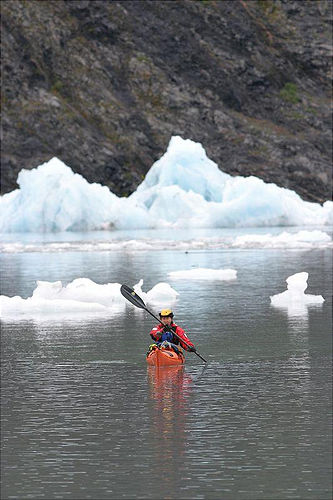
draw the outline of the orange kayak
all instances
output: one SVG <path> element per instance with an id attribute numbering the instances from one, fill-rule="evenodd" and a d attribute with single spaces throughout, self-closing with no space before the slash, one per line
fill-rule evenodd
<path id="1" fill-rule="evenodd" d="M 185 363 L 185 357 L 181 352 L 177 353 L 174 350 L 156 346 L 152 346 L 150 351 L 147 354 L 147 364 L 155 366 L 170 366 L 181 365 Z"/>

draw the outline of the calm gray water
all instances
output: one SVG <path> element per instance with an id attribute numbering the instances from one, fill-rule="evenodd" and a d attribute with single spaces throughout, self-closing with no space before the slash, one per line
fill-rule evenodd
<path id="1" fill-rule="evenodd" d="M 132 285 L 144 277 L 144 289 L 148 290 L 159 281 L 168 281 L 181 295 L 176 307 L 176 321 L 186 329 L 202 355 L 209 360 L 207 367 L 193 354 L 188 355 L 185 368 L 147 369 L 144 354 L 150 341 L 148 333 L 155 320 L 144 312 L 129 307 L 125 313 L 109 318 L 43 318 L 2 323 L 2 499 L 241 499 L 308 499 L 325 500 L 331 498 L 331 421 L 332 255 L 331 250 L 287 251 L 263 250 L 175 251 L 127 252 L 86 252 L 1 254 L 2 294 L 30 296 L 37 280 L 61 280 L 66 284 L 79 276 L 89 278 L 99 283 L 120 282 Z M 322 294 L 326 300 L 323 306 L 309 307 L 307 314 L 292 317 L 286 310 L 272 309 L 268 296 L 285 291 L 285 278 L 299 271 L 309 271 L 308 293 Z M 193 267 L 235 268 L 239 278 L 232 282 L 199 282 L 167 279 L 167 271 Z"/>

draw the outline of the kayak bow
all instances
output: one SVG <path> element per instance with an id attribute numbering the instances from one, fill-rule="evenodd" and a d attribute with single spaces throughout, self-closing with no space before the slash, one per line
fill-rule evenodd
<path id="1" fill-rule="evenodd" d="M 185 357 L 181 352 L 177 353 L 172 349 L 163 348 L 156 345 L 151 347 L 151 350 L 147 354 L 146 360 L 149 365 L 158 366 L 170 366 L 181 365 L 185 363 Z"/>

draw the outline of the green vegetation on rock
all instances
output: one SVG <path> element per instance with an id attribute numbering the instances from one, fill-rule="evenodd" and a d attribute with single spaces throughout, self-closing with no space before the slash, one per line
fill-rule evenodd
<path id="1" fill-rule="evenodd" d="M 290 103 L 295 104 L 296 104 L 301 101 L 300 96 L 299 98 L 297 87 L 294 83 L 288 81 L 280 91 L 280 97 L 284 100 Z"/>

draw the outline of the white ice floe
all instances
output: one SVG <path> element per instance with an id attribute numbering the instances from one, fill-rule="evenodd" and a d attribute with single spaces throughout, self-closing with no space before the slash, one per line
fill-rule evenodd
<path id="1" fill-rule="evenodd" d="M 209 280 L 213 280 L 228 281 L 237 279 L 237 271 L 232 269 L 221 269 L 199 268 L 194 268 L 194 269 L 174 271 L 168 273 L 168 276 L 172 279 Z"/>
<path id="2" fill-rule="evenodd" d="M 18 320 L 26 317 L 59 319 L 61 316 L 76 315 L 83 316 L 92 314 L 96 315 L 109 316 L 123 312 L 126 306 L 132 305 L 120 294 L 120 283 L 98 284 L 87 278 L 78 278 L 64 287 L 61 281 L 52 282 L 37 281 L 37 286 L 32 295 L 26 299 L 19 296 L 12 297 L 0 296 L 0 310 L 2 319 Z M 166 283 L 159 283 L 146 293 L 142 292 L 141 288 L 143 281 L 141 280 L 134 288 L 145 302 L 156 304 L 162 302 L 168 306 L 174 303 L 179 294 Z"/>
<path id="3" fill-rule="evenodd" d="M 120 284 L 115 283 L 111 283 L 104 285 L 99 285 L 88 279 L 84 278 L 79 278 L 70 283 L 67 286 L 63 286 L 61 281 L 51 282 L 41 281 L 37 281 L 37 286 L 31 297 L 24 299 L 19 296 L 14 297 L 0 296 L 1 316 L 5 318 L 7 317 L 27 315 L 29 316 L 44 315 L 55 315 L 85 313 L 105 313 L 110 312 L 115 308 L 124 307 L 124 300 L 120 293 Z"/>
<path id="4" fill-rule="evenodd" d="M 287 285 L 287 290 L 279 294 L 270 297 L 271 303 L 274 307 L 287 309 L 288 315 L 294 316 L 301 315 L 307 315 L 307 306 L 322 304 L 326 300 L 320 295 L 304 294 L 307 288 L 308 272 L 301 272 L 290 276 L 286 279 Z"/>
<path id="5" fill-rule="evenodd" d="M 317 230 L 310 231 L 302 230 L 296 233 L 283 232 L 278 235 L 273 235 L 269 233 L 265 234 L 249 234 L 237 236 L 232 243 L 232 248 L 267 248 L 290 249 L 298 248 L 303 249 L 333 247 L 332 238 L 325 232 Z"/>
<path id="6" fill-rule="evenodd" d="M 5 195 L 0 198 L 0 232 L 37 232 L 82 231 L 107 228 L 126 229 L 173 227 L 234 227 L 318 225 L 333 225 L 333 203 L 328 201 L 322 205 L 303 201 L 295 192 L 267 183 L 256 177 L 231 176 L 221 171 L 215 163 L 208 158 L 201 144 L 177 136 L 171 138 L 167 151 L 150 169 L 144 180 L 134 193 L 127 198 L 120 198 L 104 186 L 88 183 L 80 174 L 74 174 L 70 168 L 56 158 L 32 170 L 21 170 L 18 177 L 19 189 Z"/>
<path id="7" fill-rule="evenodd" d="M 114 239 L 98 241 L 91 240 L 85 241 L 47 242 L 39 242 L 37 241 L 29 243 L 7 242 L 0 243 L 0 252 L 7 253 L 39 252 L 44 253 L 77 252 L 139 252 L 155 250 L 172 250 L 185 251 L 211 249 L 221 249 L 236 248 L 249 249 L 253 248 L 264 249 L 297 249 L 310 250 L 316 248 L 333 248 L 333 242 L 331 237 L 325 232 L 318 230 L 307 231 L 304 230 L 293 233 L 284 231 L 277 235 L 269 233 L 263 234 L 247 234 L 236 236 L 212 237 L 198 237 L 187 240 L 146 238 L 124 240 Z"/>
<path id="8" fill-rule="evenodd" d="M 162 282 L 155 285 L 152 289 L 147 292 L 142 291 L 143 280 L 141 279 L 138 284 L 134 286 L 134 290 L 142 299 L 146 304 L 150 305 L 168 307 L 172 307 L 175 303 L 179 294 L 178 292 L 171 287 L 168 283 Z"/>

